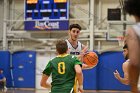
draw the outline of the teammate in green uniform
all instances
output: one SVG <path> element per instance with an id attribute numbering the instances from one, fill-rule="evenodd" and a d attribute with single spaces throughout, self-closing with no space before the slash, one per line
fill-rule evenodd
<path id="1" fill-rule="evenodd" d="M 75 77 L 76 76 L 78 80 L 79 84 L 79 88 L 78 88 L 81 93 L 83 92 L 83 80 L 82 67 L 81 69 L 82 63 L 73 55 L 71 55 L 67 54 L 68 48 L 67 44 L 65 40 L 59 40 L 56 44 L 56 50 L 58 54 L 58 56 L 57 56 L 51 60 L 49 62 L 43 72 L 42 79 L 41 78 L 41 83 L 40 83 L 42 87 L 49 88 L 51 88 L 51 93 L 72 93 L 70 92 L 74 90 L 72 90 L 74 85 Z M 50 84 L 47 82 L 46 82 L 48 79 L 51 73 L 52 75 L 52 83 Z"/>

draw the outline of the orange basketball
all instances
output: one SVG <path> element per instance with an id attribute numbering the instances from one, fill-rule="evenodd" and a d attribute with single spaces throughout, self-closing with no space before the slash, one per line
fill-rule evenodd
<path id="1" fill-rule="evenodd" d="M 83 57 L 83 62 L 87 65 L 91 67 L 95 67 L 97 65 L 98 61 L 98 57 L 96 53 L 94 52 L 90 52 L 86 53 Z"/>

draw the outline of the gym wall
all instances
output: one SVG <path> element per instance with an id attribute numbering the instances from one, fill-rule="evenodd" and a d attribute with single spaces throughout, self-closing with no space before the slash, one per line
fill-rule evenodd
<path id="1" fill-rule="evenodd" d="M 0 51 L 0 60 L 1 60 L 0 64 L 0 68 L 2 68 L 4 69 L 4 73 L 7 79 L 7 85 L 8 87 L 25 88 L 33 88 L 42 89 L 39 84 L 41 77 L 41 73 L 48 61 L 56 55 L 54 54 L 39 54 L 34 51 L 27 51 L 17 52 L 13 54 L 9 54 L 11 53 L 7 51 Z M 122 65 L 124 61 L 125 61 L 123 57 L 122 52 L 105 52 L 101 54 L 98 54 L 99 60 L 99 62 L 97 66 L 92 69 L 84 70 L 83 69 L 84 77 L 84 89 L 87 90 L 130 90 L 130 87 L 122 84 L 116 79 L 115 78 L 113 73 L 116 69 L 117 70 L 119 71 L 121 76 L 123 77 Z M 10 64 L 12 63 L 12 67 L 10 67 Z M 10 61 L 11 59 L 12 61 L 11 63 Z M 50 78 L 49 83 L 51 80 Z M 12 75 L 11 73 L 12 70 Z M 14 82 L 14 86 L 13 84 Z M 40 57 L 37 57 L 38 56 Z"/>

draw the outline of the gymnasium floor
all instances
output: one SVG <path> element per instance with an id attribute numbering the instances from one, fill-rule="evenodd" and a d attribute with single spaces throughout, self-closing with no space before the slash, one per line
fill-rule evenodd
<path id="1" fill-rule="evenodd" d="M 7 89 L 9 90 L 5 93 L 50 93 L 46 90 L 32 90 L 18 89 Z M 85 90 L 87 91 L 84 91 L 84 93 L 131 93 L 128 91 L 97 91 L 91 90 L 93 91 L 89 90 Z M 0 93 L 1 93 L 1 92 L 0 91 Z"/>

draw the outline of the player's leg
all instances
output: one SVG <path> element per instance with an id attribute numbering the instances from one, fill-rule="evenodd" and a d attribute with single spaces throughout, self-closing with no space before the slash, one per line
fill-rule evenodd
<path id="1" fill-rule="evenodd" d="M 75 81 L 73 89 L 73 93 L 78 93 L 78 81 L 76 77 L 75 76 Z"/>

